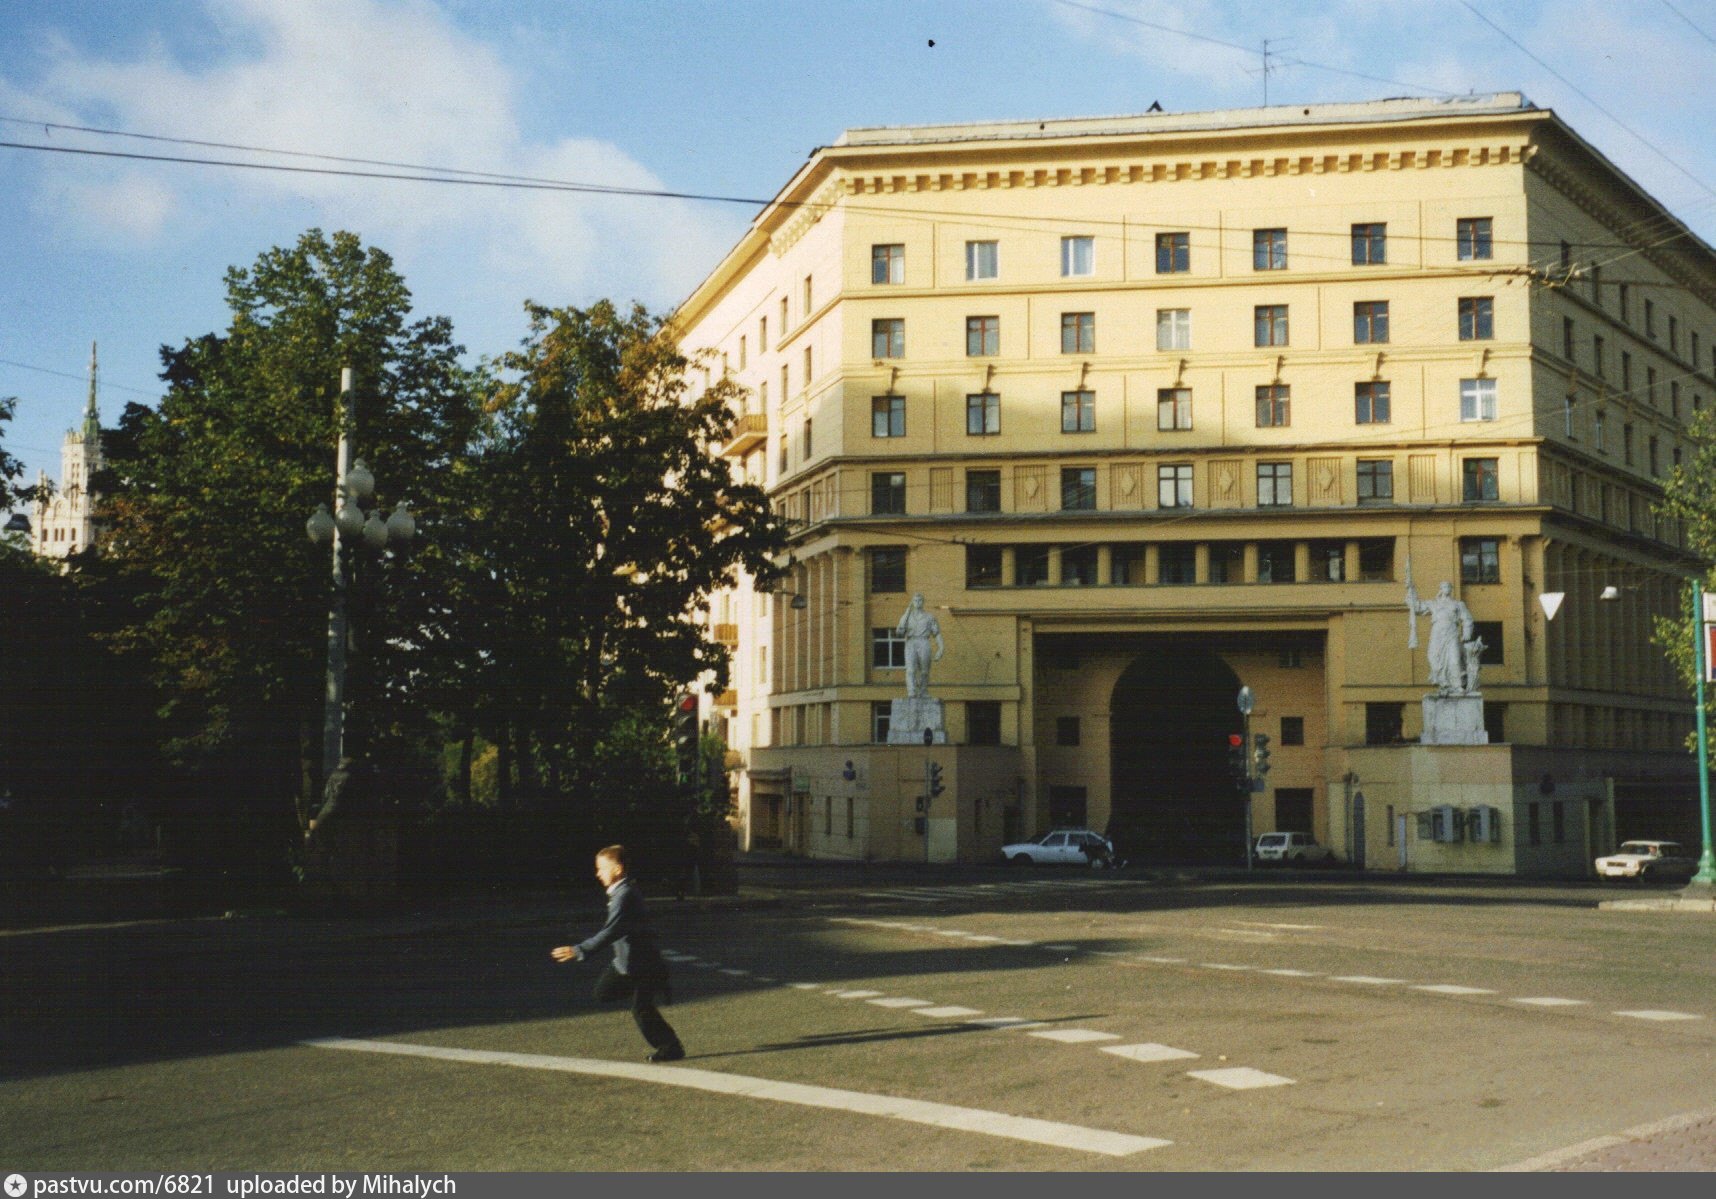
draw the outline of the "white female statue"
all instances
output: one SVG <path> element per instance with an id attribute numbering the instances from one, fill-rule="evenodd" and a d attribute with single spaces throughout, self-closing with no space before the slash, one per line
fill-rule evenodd
<path id="1" fill-rule="evenodd" d="M 1429 616 L 1432 621 L 1427 655 L 1430 669 L 1430 680 L 1440 695 L 1453 695 L 1466 693 L 1466 663 L 1463 645 L 1473 637 L 1473 619 L 1467 606 L 1452 595 L 1451 583 L 1444 581 L 1440 584 L 1436 597 L 1428 601 L 1420 601 L 1415 590 L 1408 584 L 1406 603 L 1410 612 Z"/>

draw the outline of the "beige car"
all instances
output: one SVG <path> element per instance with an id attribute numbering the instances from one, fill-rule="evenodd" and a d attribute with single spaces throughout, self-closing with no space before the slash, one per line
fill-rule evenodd
<path id="1" fill-rule="evenodd" d="M 1683 881 L 1690 878 L 1697 868 L 1697 862 L 1681 844 L 1673 841 L 1635 840 L 1622 843 L 1615 853 L 1596 859 L 1595 866 L 1599 879 L 1613 879 Z"/>
<path id="2" fill-rule="evenodd" d="M 1257 859 L 1264 863 L 1322 863 L 1330 861 L 1333 856 L 1332 850 L 1316 843 L 1310 834 L 1302 832 L 1273 832 L 1258 835 L 1254 849 Z"/>

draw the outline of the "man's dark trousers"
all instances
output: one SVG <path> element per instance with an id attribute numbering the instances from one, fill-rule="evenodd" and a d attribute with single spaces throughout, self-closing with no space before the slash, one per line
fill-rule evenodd
<path id="1" fill-rule="evenodd" d="M 621 972 L 609 963 L 597 979 L 593 994 L 597 1002 L 604 1004 L 630 998 L 632 1015 L 640 1032 L 653 1049 L 662 1050 L 680 1044 L 676 1034 L 657 1008 L 658 996 L 662 1002 L 671 1002 L 671 993 L 667 978 L 650 975 L 635 976 Z"/>

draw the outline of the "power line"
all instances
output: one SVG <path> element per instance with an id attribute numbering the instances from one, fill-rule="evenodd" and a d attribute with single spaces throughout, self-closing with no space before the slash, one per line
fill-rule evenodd
<path id="1" fill-rule="evenodd" d="M 1716 46 L 1716 38 L 1697 25 L 1669 0 L 1662 0 L 1663 4 L 1672 12 L 1707 41 Z"/>
<path id="2" fill-rule="evenodd" d="M 89 377 L 87 373 L 75 374 L 6 359 L 0 359 L 0 365 L 86 382 Z M 113 383 L 103 379 L 100 384 L 101 390 L 119 390 L 158 398 L 160 394 L 159 390 L 146 390 Z"/>

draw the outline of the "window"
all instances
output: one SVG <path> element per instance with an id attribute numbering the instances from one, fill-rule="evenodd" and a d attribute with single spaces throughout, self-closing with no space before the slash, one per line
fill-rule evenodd
<path id="1" fill-rule="evenodd" d="M 1000 547 L 971 545 L 966 547 L 966 587 L 973 588 L 1000 586 L 1003 581 L 1003 552 Z"/>
<path id="2" fill-rule="evenodd" d="M 1394 496 L 1392 470 L 1392 460 L 1358 459 L 1357 464 L 1357 497 L 1359 504 L 1391 502 Z"/>
<path id="3" fill-rule="evenodd" d="M 1563 241 L 1560 244 L 1560 253 L 1559 260 L 1561 270 L 1565 272 L 1570 271 L 1572 266 L 1572 248 L 1569 242 Z"/>
<path id="4" fill-rule="evenodd" d="M 783 436 L 779 442 L 778 455 L 778 473 L 784 475 L 787 471 L 789 463 L 789 444 L 787 438 Z"/>
<path id="5" fill-rule="evenodd" d="M 803 278 L 802 291 L 802 311 L 804 319 L 808 319 L 814 307 L 813 296 L 813 277 L 808 275 Z"/>
<path id="6" fill-rule="evenodd" d="M 904 592 L 906 588 L 906 549 L 899 547 L 875 547 L 868 551 L 870 566 L 870 589 L 872 593 L 895 593 Z"/>
<path id="7" fill-rule="evenodd" d="M 1295 543 L 1286 541 L 1258 542 L 1258 583 L 1295 583 L 1296 555 Z"/>
<path id="8" fill-rule="evenodd" d="M 1473 621 L 1473 639 L 1484 641 L 1484 648 L 1481 652 L 1480 662 L 1485 665 L 1505 665 L 1504 646 L 1504 627 L 1502 621 Z"/>
<path id="9" fill-rule="evenodd" d="M 1094 353 L 1094 313 L 1084 312 L 1082 313 L 1063 313 L 1061 320 L 1061 353 Z"/>
<path id="10" fill-rule="evenodd" d="M 906 513 L 906 475 L 902 472 L 881 472 L 871 474 L 871 512 L 875 515 L 902 515 Z"/>
<path id="11" fill-rule="evenodd" d="M 1209 543 L 1209 583 L 1244 583 L 1245 542 L 1219 542 Z"/>
<path id="12" fill-rule="evenodd" d="M 1698 332 L 1694 331 L 1689 333 L 1690 345 L 1688 358 L 1694 370 L 1699 369 L 1700 345 L 1700 337 Z"/>
<path id="13" fill-rule="evenodd" d="M 1394 538 L 1362 539 L 1359 544 L 1359 578 L 1364 581 L 1392 581 Z"/>
<path id="14" fill-rule="evenodd" d="M 802 447 L 802 458 L 807 461 L 812 455 L 813 449 L 813 419 L 808 417 L 803 420 L 801 441 Z"/>
<path id="15" fill-rule="evenodd" d="M 845 799 L 845 835 L 848 840 L 853 839 L 855 834 L 855 817 L 854 813 L 855 803 L 854 798 L 849 795 Z"/>
<path id="16" fill-rule="evenodd" d="M 1192 429 L 1192 391 L 1188 388 L 1158 389 L 1158 431 L 1188 431 Z"/>
<path id="17" fill-rule="evenodd" d="M 1495 379 L 1461 379 L 1460 418 L 1463 422 L 1495 420 L 1497 411 L 1497 385 Z"/>
<path id="18" fill-rule="evenodd" d="M 1256 427 L 1284 427 L 1290 424 L 1290 386 L 1275 384 L 1257 386 L 1255 390 L 1256 418 Z"/>
<path id="19" fill-rule="evenodd" d="M 1345 541 L 1312 541 L 1307 548 L 1312 581 L 1339 582 L 1346 580 Z"/>
<path id="20" fill-rule="evenodd" d="M 1676 381 L 1671 381 L 1669 386 L 1670 394 L 1670 406 L 1671 416 L 1676 420 L 1680 420 L 1680 384 Z"/>
<path id="21" fill-rule="evenodd" d="M 873 701 L 871 706 L 872 710 L 872 743 L 885 744 L 888 740 L 891 724 L 892 701 Z"/>
<path id="22" fill-rule="evenodd" d="M 1292 462 L 1259 462 L 1257 468 L 1258 506 L 1291 506 L 1293 501 L 1292 494 Z"/>
<path id="23" fill-rule="evenodd" d="M 1038 546 L 1018 546 L 1015 550 L 1017 581 L 1020 585 L 1036 585 L 1050 582 L 1048 548 Z"/>
<path id="24" fill-rule="evenodd" d="M 1000 429 L 999 394 L 990 392 L 967 394 L 967 434 L 973 436 L 999 435 Z"/>
<path id="25" fill-rule="evenodd" d="M 994 356 L 999 354 L 999 316 L 974 316 L 966 318 L 967 356 Z"/>
<path id="26" fill-rule="evenodd" d="M 1632 358 L 1630 352 L 1622 351 L 1620 355 L 1621 387 L 1624 392 L 1630 392 L 1632 385 Z"/>
<path id="27" fill-rule="evenodd" d="M 783 363 L 780 369 L 780 397 L 783 405 L 790 394 L 789 379 L 789 370 L 787 365 Z"/>
<path id="28" fill-rule="evenodd" d="M 784 336 L 789 327 L 788 312 L 788 300 L 784 294 L 779 301 L 779 320 L 780 330 Z"/>
<path id="29" fill-rule="evenodd" d="M 1600 409 L 1594 413 L 1594 446 L 1600 452 L 1606 452 L 1606 413 Z"/>
<path id="30" fill-rule="evenodd" d="M 905 248 L 903 244 L 877 244 L 872 246 L 872 284 L 901 284 L 905 283 L 904 266 L 904 256 Z"/>
<path id="31" fill-rule="evenodd" d="M 1386 300 L 1354 303 L 1354 344 L 1383 344 L 1389 342 L 1389 329 L 1388 320 L 1389 306 Z"/>
<path id="32" fill-rule="evenodd" d="M 1648 470 L 1653 477 L 1659 474 L 1659 443 L 1657 437 L 1652 436 L 1648 438 L 1647 451 L 1647 458 Z"/>
<path id="33" fill-rule="evenodd" d="M 1493 297 L 1466 297 L 1458 299 L 1459 340 L 1484 340 L 1493 339 Z"/>
<path id="34" fill-rule="evenodd" d="M 967 470 L 966 475 L 966 511 L 974 513 L 1000 512 L 1001 508 L 1001 476 L 999 470 Z"/>
<path id="35" fill-rule="evenodd" d="M 1374 381 L 1355 384 L 1355 422 L 1359 424 L 1390 424 L 1391 414 L 1391 401 L 1390 384 L 1385 381 Z"/>
<path id="36" fill-rule="evenodd" d="M 746 336 L 741 335 L 738 348 L 739 360 L 739 369 L 742 371 L 746 369 L 748 362 L 748 340 Z"/>
<path id="37" fill-rule="evenodd" d="M 1158 351 L 1179 350 L 1191 350 L 1190 309 L 1163 309 L 1157 311 L 1157 347 Z"/>
<path id="38" fill-rule="evenodd" d="M 967 743 L 973 745 L 999 745 L 1001 741 L 1001 705 L 999 701 L 966 701 Z"/>
<path id="39" fill-rule="evenodd" d="M 1572 362 L 1575 358 L 1575 332 L 1574 323 L 1571 318 L 1563 318 L 1563 357 Z"/>
<path id="40" fill-rule="evenodd" d="M 1259 347 L 1286 346 L 1288 342 L 1288 310 L 1286 305 L 1262 305 L 1254 308 L 1254 344 Z"/>
<path id="41" fill-rule="evenodd" d="M 1133 585 L 1142 584 L 1145 580 L 1145 546 L 1134 543 L 1123 543 L 1112 546 L 1111 567 L 1111 582 L 1118 585 Z"/>
<path id="42" fill-rule="evenodd" d="M 1156 272 L 1161 274 L 1189 272 L 1189 232 L 1173 232 L 1156 234 Z"/>
<path id="43" fill-rule="evenodd" d="M 1456 221 L 1457 258 L 1462 261 L 1488 259 L 1492 258 L 1492 219 L 1487 218 L 1461 218 Z"/>
<path id="44" fill-rule="evenodd" d="M 1646 299 L 1643 306 L 1645 331 L 1650 338 L 1655 339 L 1655 306 L 1652 300 Z"/>
<path id="45" fill-rule="evenodd" d="M 1090 236 L 1073 236 L 1061 238 L 1061 276 L 1088 276 L 1094 273 L 1094 239 Z"/>
<path id="46" fill-rule="evenodd" d="M 1194 543 L 1178 542 L 1163 543 L 1159 548 L 1158 561 L 1158 579 L 1162 585 L 1190 585 L 1196 583 L 1196 547 Z"/>
<path id="47" fill-rule="evenodd" d="M 1061 397 L 1062 433 L 1095 432 L 1095 401 L 1094 392 L 1087 390 L 1063 392 Z"/>
<path id="48" fill-rule="evenodd" d="M 1499 540 L 1495 538 L 1461 538 L 1460 543 L 1461 565 L 1461 581 L 1465 584 L 1491 584 L 1500 582 L 1499 569 Z"/>
<path id="49" fill-rule="evenodd" d="M 1287 264 L 1287 232 L 1284 228 L 1254 230 L 1253 243 L 1254 270 L 1270 270 L 1285 269 Z"/>
<path id="50" fill-rule="evenodd" d="M 1499 499 L 1497 469 L 1498 459 L 1486 458 L 1467 458 L 1462 461 L 1462 500 L 1466 502 L 1476 502 L 1495 501 Z"/>
<path id="51" fill-rule="evenodd" d="M 904 320 L 900 318 L 885 318 L 872 321 L 872 357 L 876 359 L 903 358 L 905 351 L 905 337 Z"/>
<path id="52" fill-rule="evenodd" d="M 1677 316 L 1671 314 L 1668 318 L 1668 340 L 1670 352 L 1676 356 L 1679 352 L 1679 325 Z"/>
<path id="53" fill-rule="evenodd" d="M 1657 406 L 1657 370 L 1653 367 L 1646 367 L 1646 396 L 1648 401 L 1653 407 Z"/>
<path id="54" fill-rule="evenodd" d="M 1623 462 L 1630 467 L 1633 463 L 1634 427 L 1631 423 L 1624 423 L 1623 428 Z"/>
<path id="55" fill-rule="evenodd" d="M 1630 321 L 1630 305 L 1629 301 L 1630 295 L 1630 289 L 1628 284 L 1623 283 L 1618 285 L 1617 289 L 1618 309 L 1620 318 L 1624 323 Z"/>
<path id="56" fill-rule="evenodd" d="M 1192 478 L 1192 465 L 1164 465 L 1158 467 L 1158 505 L 1162 508 L 1189 508 L 1193 506 Z"/>
<path id="57" fill-rule="evenodd" d="M 905 639 L 891 627 L 872 628 L 872 666 L 881 669 L 902 669 L 905 663 Z"/>
<path id="58" fill-rule="evenodd" d="M 1576 428 L 1576 418 L 1577 396 L 1570 394 L 1564 398 L 1563 408 L 1564 412 L 1564 436 L 1570 439 L 1577 439 Z"/>
<path id="59" fill-rule="evenodd" d="M 1605 374 L 1605 342 L 1603 336 L 1593 335 L 1593 372 L 1601 380 Z"/>
<path id="60" fill-rule="evenodd" d="M 1095 545 L 1064 546 L 1061 553 L 1061 583 L 1068 585 L 1092 585 L 1098 582 L 1098 551 Z"/>
<path id="61" fill-rule="evenodd" d="M 1080 718 L 1076 716 L 1062 716 L 1056 718 L 1056 742 L 1057 746 L 1075 747 L 1080 744 Z"/>
<path id="62" fill-rule="evenodd" d="M 1094 468 L 1061 468 L 1061 506 L 1063 510 L 1092 510 L 1096 508 L 1096 473 Z"/>
<path id="63" fill-rule="evenodd" d="M 998 279 L 998 241 L 967 241 L 965 245 L 966 279 L 970 281 Z"/>
<path id="64" fill-rule="evenodd" d="M 1366 702 L 1365 707 L 1366 723 L 1365 740 L 1366 745 L 1398 744 L 1403 740 L 1403 704 L 1396 702 Z M 1393 825 L 1392 819 L 1390 823 L 1391 837 Z"/>
<path id="65" fill-rule="evenodd" d="M 757 336 L 759 351 L 760 353 L 768 351 L 768 323 L 766 315 L 758 317 L 758 332 Z"/>
<path id="66" fill-rule="evenodd" d="M 901 396 L 879 396 L 872 399 L 872 436 L 878 438 L 905 437 L 905 398 Z"/>
<path id="67" fill-rule="evenodd" d="M 1352 224 L 1351 231 L 1352 263 L 1356 265 L 1386 264 L 1386 223 L 1381 223 Z"/>
<path id="68" fill-rule="evenodd" d="M 1283 716 L 1281 720 L 1279 744 L 1283 746 L 1304 746 L 1304 718 L 1299 716 Z"/>

